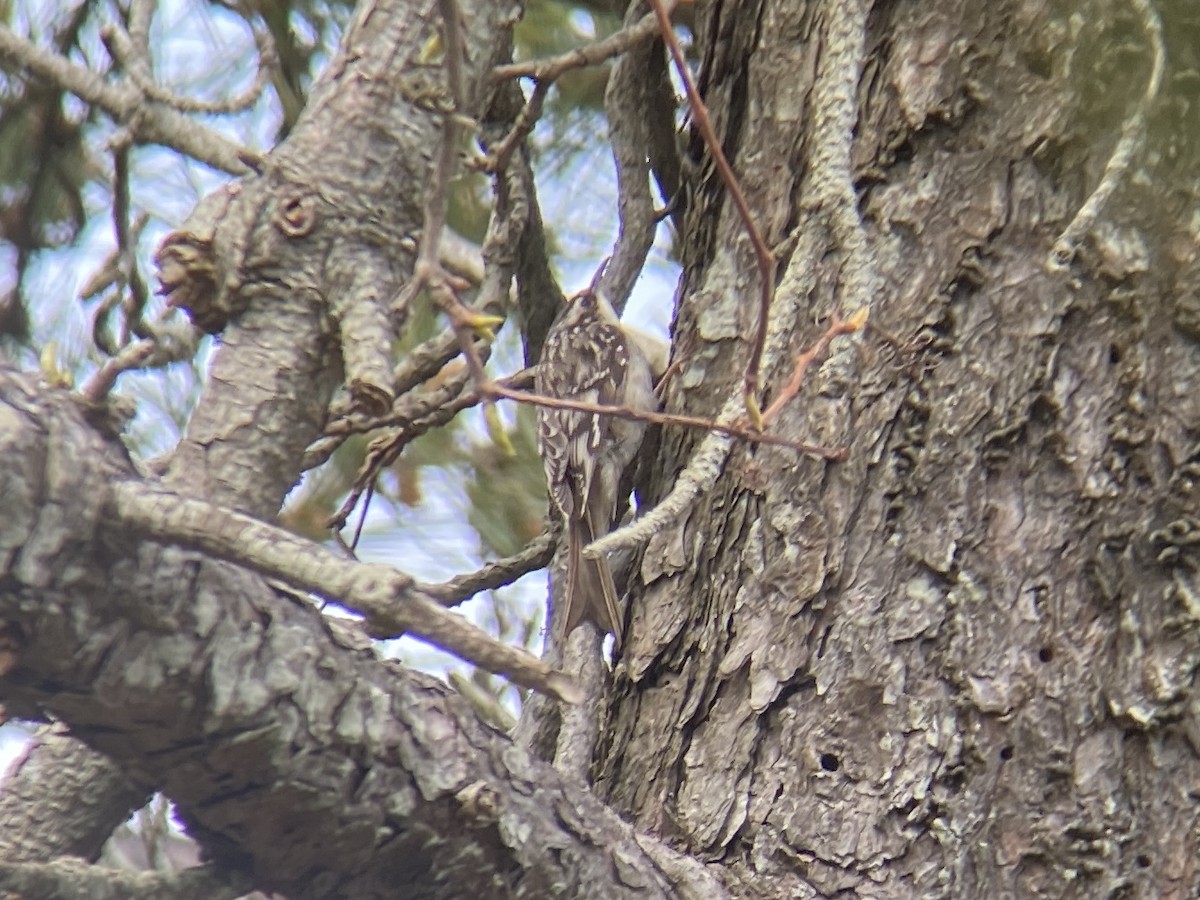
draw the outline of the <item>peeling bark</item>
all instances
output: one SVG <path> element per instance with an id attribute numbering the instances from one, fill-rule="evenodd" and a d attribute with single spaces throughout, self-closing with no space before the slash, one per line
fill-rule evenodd
<path id="1" fill-rule="evenodd" d="M 1192 549 L 1200 410 L 1197 343 L 1163 314 L 1171 283 L 1118 246 L 1104 264 L 1105 239 L 1068 275 L 1047 271 L 1047 251 L 1099 177 L 1111 143 L 1081 140 L 1077 88 L 1064 71 L 1070 46 L 1061 12 L 1037 0 L 984 4 L 945 0 L 919 6 L 881 2 L 871 6 L 853 149 L 857 200 L 880 281 L 865 341 L 844 342 L 779 419 L 780 430 L 799 439 L 852 449 L 846 463 L 820 463 L 773 448 L 736 447 L 714 491 L 680 524 L 651 542 L 604 734 L 599 791 L 640 827 L 671 836 L 697 857 L 724 860 L 734 893 L 746 897 L 1196 896 L 1196 858 L 1198 562 Z M 792 352 L 803 351 L 844 303 L 847 258 L 813 175 L 815 85 L 839 3 L 718 3 L 708 4 L 698 25 L 704 95 L 761 226 L 801 274 L 802 291 L 775 298 L 795 305 Z M 686 271 L 673 333 L 684 367 L 671 384 L 668 409 L 713 414 L 738 386 L 753 325 L 754 259 L 715 175 L 698 169 L 683 242 Z M 655 483 L 664 491 L 699 439 L 669 432 Z M 1161 242 L 1164 228 L 1126 199 L 1124 238 Z M 784 358 L 764 383 L 782 384 L 791 364 Z M 1141 91 L 1147 67 L 1141 61 L 1126 77 Z"/>
<path id="2" fill-rule="evenodd" d="M 0 372 L 1 494 L 8 500 L 0 538 L 0 620 L 15 643 L 16 664 L 4 680 L 5 700 L 17 710 L 48 710 L 70 724 L 73 736 L 114 760 L 136 784 L 165 792 L 212 862 L 293 899 L 394 897 L 398 884 L 412 897 L 711 896 L 718 888 L 667 850 L 638 837 L 584 788 L 524 753 L 479 720 L 470 704 L 442 682 L 379 659 L 368 639 L 354 626 L 325 618 L 311 602 L 273 588 L 252 574 L 186 551 L 141 540 L 112 515 L 109 484 L 135 478 L 122 447 L 93 428 L 71 396 L 37 390 L 32 378 Z"/>
<path id="3" fill-rule="evenodd" d="M 631 628 L 603 704 L 595 796 L 490 729 L 445 685 L 378 660 L 365 637 L 251 573 L 127 530 L 108 502 L 112 481 L 140 482 L 98 411 L 23 377 L 0 372 L 0 623 L 17 665 L 0 676 L 10 712 L 54 715 L 119 766 L 123 777 L 60 786 L 68 799 L 96 787 L 104 812 L 76 830 L 42 828 L 9 814 L 15 802 L 38 803 L 27 779 L 0 796 L 0 842 L 6 861 L 93 852 L 124 811 L 153 788 L 170 796 L 215 866 L 294 897 L 629 896 L 741 897 L 1197 897 L 1200 629 L 1200 375 L 1196 152 L 1180 122 L 1193 113 L 1198 21 L 1183 0 L 1159 3 L 1175 71 L 1148 123 L 1152 148 L 1065 272 L 1046 267 L 1048 253 L 1104 174 L 1115 133 L 1144 87 L 1147 59 L 1134 9 L 1120 0 L 895 3 L 885 0 L 712 0 L 697 11 L 698 80 L 723 144 L 779 265 L 773 340 L 761 383 L 779 386 L 831 317 L 862 301 L 863 245 L 875 283 L 866 338 L 842 341 L 772 426 L 791 439 L 851 449 L 842 464 L 804 458 L 777 447 L 734 445 L 714 489 L 647 546 L 632 588 Z M 163 255 L 174 299 L 224 336 L 206 393 L 164 481 L 168 488 L 263 518 L 274 516 L 339 384 L 366 410 L 388 401 L 385 303 L 408 276 L 438 122 L 435 89 L 404 66 L 433 33 L 434 3 L 367 3 L 289 140 L 256 173 L 205 201 Z M 695 139 L 685 166 L 680 286 L 668 409 L 715 416 L 740 389 L 756 315 L 756 262 L 724 189 Z M 506 10 L 486 3 L 465 17 L 476 103 L 503 48 Z M 645 500 L 666 494 L 704 436 L 666 429 Z M 527 293 L 548 294 L 545 267 L 524 258 L 517 266 Z M 521 746 L 550 756 L 554 735 L 524 733 Z M 832 107 L 850 99 L 854 134 Z M 76 807 L 45 807 L 51 825 Z"/>

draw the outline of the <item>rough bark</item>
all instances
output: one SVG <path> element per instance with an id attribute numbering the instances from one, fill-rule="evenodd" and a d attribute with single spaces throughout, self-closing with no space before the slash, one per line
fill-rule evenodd
<path id="1" fill-rule="evenodd" d="M 0 526 L 0 620 L 5 648 L 3 694 L 9 713 L 60 718 L 80 741 L 115 761 L 141 796 L 154 789 L 167 794 L 219 873 L 294 897 L 460 896 L 720 896 L 698 867 L 634 833 L 580 785 L 525 754 L 480 722 L 470 705 L 437 681 L 382 662 L 360 630 L 323 619 L 313 605 L 240 568 L 146 538 L 121 517 L 110 485 L 139 483 L 103 411 L 46 390 L 33 379 L 0 372 L 0 433 L 5 459 L 0 481 L 6 516 Z M 433 148 L 441 135 L 442 67 L 415 63 L 438 25 L 437 3 L 365 4 L 288 140 L 252 174 L 208 197 L 160 253 L 165 288 L 198 324 L 222 334 L 206 390 L 162 481 L 168 489 L 269 519 L 298 475 L 302 451 L 319 434 L 334 390 L 344 378 L 351 399 L 368 410 L 390 399 L 390 303 L 412 274 L 414 237 L 422 225 Z M 40 763 L 83 769 L 95 756 L 76 744 L 63 758 L 48 744 L 35 748 L 2 799 L 10 809 L 19 803 L 40 829 L 0 808 L 0 819 L 23 825 L 19 840 L 2 842 L 5 863 L 92 851 L 117 821 L 90 818 L 82 831 L 53 827 L 89 786 L 54 781 L 64 794 L 44 803 L 34 782 Z M 482 114 L 488 102 L 491 69 L 506 55 L 516 7 L 492 3 L 463 20 L 466 113 Z M 128 813 L 129 794 L 93 781 L 118 816 Z M 29 867 L 9 869 L 10 887 L 55 876 Z"/>
<path id="2" fill-rule="evenodd" d="M 851 448 L 846 463 L 822 463 L 773 448 L 735 447 L 715 488 L 683 523 L 651 542 L 606 728 L 599 791 L 641 828 L 671 836 L 697 857 L 724 860 L 734 893 L 747 897 L 1197 896 L 1197 636 L 1195 510 L 1200 409 L 1196 343 L 1171 312 L 1189 296 L 1175 269 L 1196 247 L 1170 258 L 1165 240 L 1184 229 L 1153 214 L 1179 188 L 1194 203 L 1194 183 L 1161 183 L 1127 199 L 1126 224 L 1063 274 L 1046 269 L 1047 252 L 1100 177 L 1113 142 L 1080 116 L 1082 60 L 1112 48 L 1073 45 L 1064 12 L 1040 0 L 870 4 L 853 150 L 855 193 L 879 282 L 864 343 L 845 342 L 782 415 L 778 429 L 801 439 Z M 820 183 L 818 81 L 848 3 L 750 2 L 709 3 L 697 24 L 704 96 L 769 244 L 781 248 L 779 303 L 795 304 L 791 353 L 809 347 L 835 310 L 847 314 L 850 256 Z M 685 270 L 673 334 L 683 367 L 670 386 L 669 409 L 713 415 L 738 387 L 751 328 L 756 269 L 743 229 L 714 174 L 699 170 L 683 239 Z M 1142 34 L 1119 73 L 1116 123 L 1146 84 L 1150 56 Z M 664 493 L 700 439 L 669 431 L 656 484 Z M 765 383 L 782 384 L 792 363 L 783 356 Z"/>
<path id="3" fill-rule="evenodd" d="M 0 386 L 0 621 L 19 664 L 3 677 L 4 700 L 18 713 L 51 712 L 119 765 L 133 787 L 104 788 L 108 821 L 150 788 L 166 791 L 217 866 L 293 896 L 720 896 L 696 861 L 741 897 L 1197 896 L 1197 666 L 1196 508 L 1200 466 L 1194 182 L 1151 166 L 1068 271 L 1047 269 L 1048 251 L 1101 176 L 1117 128 L 1149 69 L 1144 49 L 1087 45 L 1105 14 L 1139 34 L 1119 0 L 1088 3 L 1082 25 L 1045 0 L 887 2 L 753 0 L 702 4 L 696 27 L 703 95 L 758 221 L 780 260 L 775 332 L 762 384 L 778 386 L 833 313 L 869 300 L 872 326 L 865 340 L 842 343 L 772 427 L 799 440 L 849 447 L 846 463 L 823 463 L 770 447 L 734 446 L 713 491 L 645 550 L 624 655 L 605 699 L 597 785 L 608 806 L 485 727 L 444 685 L 379 662 L 362 638 L 250 573 L 129 531 L 108 505 L 108 482 L 137 478 L 96 412 L 11 375 Z M 434 4 L 367 3 L 288 142 L 249 177 L 206 203 L 171 244 L 175 298 L 224 335 L 207 392 L 165 480 L 168 487 L 267 518 L 275 513 L 339 383 L 365 408 L 388 399 L 380 355 L 389 327 L 378 312 L 408 275 L 439 122 L 436 85 L 400 76 L 433 32 Z M 671 410 L 715 416 L 739 390 L 755 318 L 756 270 L 744 230 L 697 140 L 686 179 Z M 467 12 L 474 102 L 504 42 L 505 9 L 487 3 Z M 667 429 L 648 498 L 666 493 L 702 438 Z M 26 833 L 46 856 L 92 852 L 105 825 Z M 1173 8 L 1172 45 L 1194 69 L 1195 16 Z M 0 823 L 18 800 L 35 809 L 38 795 L 9 789 L 0 800 Z M 1114 85 L 1107 104 L 1084 116 L 1098 83 Z M 1195 159 L 1163 141 L 1163 158 Z"/>
<path id="4" fill-rule="evenodd" d="M 482 722 L 468 703 L 438 680 L 381 661 L 360 630 L 324 618 L 313 603 L 278 591 L 243 570 L 132 534 L 112 510 L 110 484 L 135 477 L 118 443 L 97 430 L 70 396 L 39 391 L 34 379 L 0 372 L 1 495 L 6 496 L 0 617 L 17 662 L 4 680 L 5 700 L 18 712 L 46 709 L 70 724 L 73 735 L 114 760 L 134 783 L 169 795 L 206 855 L 226 871 L 291 897 L 393 897 L 399 885 L 410 897 L 515 896 L 712 896 L 713 888 L 664 848 L 647 845 L 579 783 L 532 759 Z M 182 575 L 169 579 L 171 561 Z"/>
<path id="5" fill-rule="evenodd" d="M 320 430 L 343 367 L 336 329 L 363 318 L 336 312 L 385 307 L 412 271 L 412 236 L 421 225 L 422 189 L 429 179 L 431 149 L 439 133 L 439 119 L 422 101 L 423 72 L 408 65 L 437 26 L 436 3 L 400 3 L 364 6 L 348 32 L 339 55 L 314 87 L 310 104 L 290 138 L 252 174 L 207 198 L 175 236 L 171 246 L 184 248 L 169 276 L 185 288 L 175 300 L 195 302 L 201 320 L 214 329 L 225 325 L 207 385 L 164 481 L 172 488 L 263 517 L 273 517 L 299 474 L 298 459 Z M 492 3 L 487 15 L 473 16 L 467 38 L 471 60 L 467 67 L 473 108 L 483 106 L 487 73 L 506 53 L 516 6 Z M 132 797 L 123 793 L 106 805 L 90 844 L 102 840 L 127 812 Z M 152 561 L 160 583 L 189 584 L 195 573 L 169 556 Z M 29 814 L 16 809 L 17 797 L 42 791 L 33 783 L 0 796 L 0 820 Z M 367 326 L 378 355 L 387 353 L 386 329 Z M 100 766 L 77 747 L 73 768 Z M 67 843 L 49 842 L 46 857 L 74 850 Z M 36 805 L 48 816 L 64 802 L 60 799 Z M 154 131 L 145 138 L 162 141 L 169 137 Z M 51 828 L 48 833 L 66 835 L 74 830 Z M 370 386 L 358 393 L 372 398 Z"/>

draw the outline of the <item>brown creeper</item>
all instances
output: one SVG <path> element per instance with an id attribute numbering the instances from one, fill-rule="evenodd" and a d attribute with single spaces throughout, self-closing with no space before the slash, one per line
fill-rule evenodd
<path id="1" fill-rule="evenodd" d="M 583 557 L 582 548 L 610 531 L 615 518 L 620 478 L 640 447 L 647 423 L 642 421 L 562 409 L 538 407 L 538 446 L 543 460 L 551 502 L 565 520 L 568 545 L 565 609 L 558 614 L 566 619 L 563 634 L 568 636 L 585 616 L 612 634 L 619 649 L 622 621 L 613 577 L 606 559 Z M 536 375 L 536 392 L 551 397 L 644 410 L 654 407 L 653 376 L 645 356 L 623 328 L 609 300 L 591 288 L 573 296 L 549 332 Z"/>

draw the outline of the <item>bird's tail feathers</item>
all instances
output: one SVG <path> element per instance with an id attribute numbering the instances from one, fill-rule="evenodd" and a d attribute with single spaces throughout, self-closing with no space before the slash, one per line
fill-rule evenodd
<path id="1" fill-rule="evenodd" d="M 622 619 L 614 580 L 607 559 L 585 557 L 581 551 L 593 540 L 592 529 L 584 518 L 573 518 L 569 525 L 566 605 L 565 616 L 566 622 L 564 634 L 569 635 L 585 617 L 603 630 L 613 634 L 616 648 L 620 649 L 621 641 Z"/>

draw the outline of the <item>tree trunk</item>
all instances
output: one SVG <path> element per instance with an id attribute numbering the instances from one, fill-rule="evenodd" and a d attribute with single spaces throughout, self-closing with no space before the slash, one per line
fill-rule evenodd
<path id="1" fill-rule="evenodd" d="M 699 88 L 752 215 L 777 263 L 761 381 L 767 408 L 836 317 L 870 311 L 866 333 L 837 341 L 769 425 L 774 435 L 847 451 L 840 463 L 692 431 L 664 429 L 644 507 L 696 484 L 699 498 L 648 543 L 632 583 L 630 625 L 603 706 L 593 794 L 480 723 L 463 699 L 431 679 L 380 663 L 366 640 L 265 579 L 276 570 L 130 525 L 120 501 L 141 488 L 167 519 L 182 501 L 163 488 L 267 517 L 295 479 L 343 371 L 359 403 L 389 404 L 389 348 L 347 339 L 387 331 L 333 304 L 351 294 L 385 302 L 407 281 L 443 112 L 437 91 L 405 74 L 437 46 L 438 4 L 384 0 L 360 7 L 357 23 L 287 144 L 174 235 L 176 300 L 201 302 L 213 328 L 229 322 L 207 394 L 163 483 L 134 472 L 100 410 L 13 374 L 0 376 L 0 687 L 12 713 L 55 715 L 130 778 L 107 787 L 106 822 L 153 788 L 174 799 L 225 887 L 248 882 L 299 897 L 624 896 L 746 897 L 1197 897 L 1198 692 L 1200 413 L 1196 141 L 1188 142 L 1200 24 L 1188 1 L 938 0 L 749 0 L 698 4 Z M 711 418 L 738 407 L 758 319 L 759 269 L 745 224 L 697 131 L 690 127 L 681 256 L 668 410 Z M 510 20 L 464 7 L 473 113 L 480 114 Z M 31 846 L 0 837 L 0 889 L 13 886 Z M 93 830 L 44 843 L 47 856 L 95 851 Z M 1161 41 L 1177 64 L 1159 89 L 1154 60 Z M 396 605 L 418 602 L 420 592 L 397 578 Z"/>
<path id="2" fill-rule="evenodd" d="M 1196 257 L 1195 225 L 1162 220 L 1156 209 L 1185 213 L 1196 187 L 1163 162 L 1110 206 L 1092 244 L 1065 270 L 1046 265 L 1052 246 L 1101 177 L 1121 119 L 1137 106 L 1150 74 L 1149 37 L 1133 10 L 1119 9 L 1114 26 L 1130 29 L 1119 71 L 1101 14 L 1121 4 L 1092 4 L 1087 25 L 1072 35 L 1065 10 L 1043 1 L 876 3 L 867 12 L 861 78 L 854 78 L 857 4 L 786 2 L 710 3 L 697 24 L 703 96 L 759 225 L 779 258 L 777 312 L 793 323 L 764 380 L 776 391 L 831 318 L 869 303 L 871 325 L 863 341 L 843 340 L 776 422 L 781 434 L 850 450 L 845 463 L 816 461 L 777 447 L 734 445 L 713 488 L 686 518 L 651 542 L 603 737 L 599 792 L 621 812 L 702 858 L 722 861 L 735 894 L 746 897 L 1197 897 L 1198 602 L 1195 550 L 1200 391 L 1196 334 L 1179 325 L 1188 290 L 1172 268 Z M 739 387 L 753 330 L 757 274 L 750 243 L 726 190 L 709 167 L 691 197 L 674 339 L 680 370 L 669 386 L 669 410 L 713 416 Z M 830 81 L 844 80 L 854 102 L 853 191 L 830 184 L 850 133 L 831 134 Z M 701 440 L 694 432 L 668 432 L 655 487 L 665 494 Z M 1080 111 L 1098 73 L 1112 79 L 1110 109 Z M 842 223 L 859 215 L 867 252 Z M 877 279 L 867 292 L 855 285 L 865 265 Z"/>

